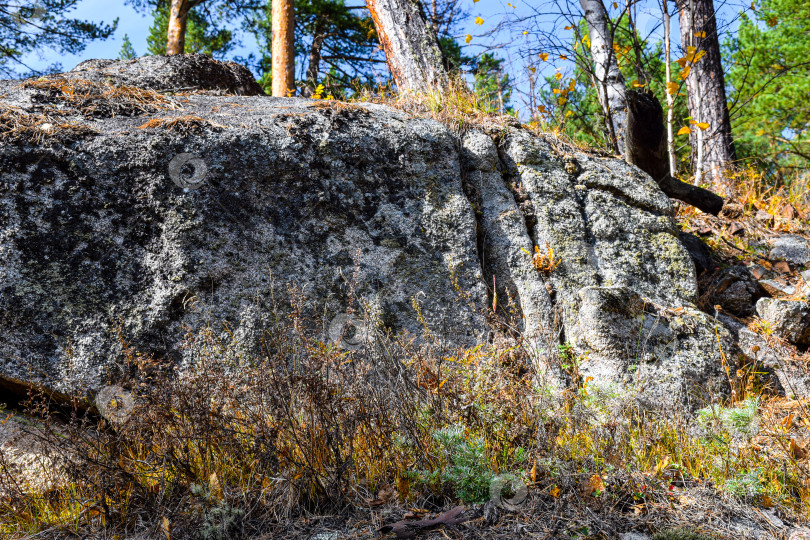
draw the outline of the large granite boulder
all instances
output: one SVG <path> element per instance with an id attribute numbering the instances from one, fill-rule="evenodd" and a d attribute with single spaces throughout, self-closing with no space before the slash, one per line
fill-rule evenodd
<path id="1" fill-rule="evenodd" d="M 413 118 L 390 108 L 264 97 L 225 98 L 195 94 L 163 105 L 152 114 L 126 117 L 67 117 L 84 132 L 53 126 L 31 133 L 6 131 L 0 159 L 0 374 L 17 379 L 44 378 L 60 390 L 103 384 L 111 367 L 121 360 L 122 341 L 137 350 L 179 362 L 191 360 L 194 351 L 182 346 L 185 332 L 209 325 L 235 350 L 247 356 L 259 354 L 263 332 L 279 314 L 273 311 L 299 293 L 306 307 L 303 316 L 323 325 L 352 309 L 361 317 L 367 313 L 390 331 L 423 335 L 423 323 L 457 346 L 481 343 L 487 330 L 482 315 L 472 308 L 485 305 L 486 293 L 476 252 L 475 216 L 462 190 L 459 157 L 452 134 L 438 122 Z M 18 102 L 38 103 L 37 94 L 51 91 L 3 81 L 0 94 L 13 94 Z M 73 115 L 67 95 L 60 110 Z M 459 301 L 459 290 L 468 295 L 468 302 Z"/>
<path id="2" fill-rule="evenodd" d="M 539 368 L 564 383 L 557 347 L 568 343 L 580 357 L 582 375 L 595 378 L 590 384 L 635 388 L 643 402 L 692 406 L 695 388 L 728 392 L 722 357 L 739 358 L 719 322 L 695 309 L 697 290 L 694 264 L 678 237 L 670 202 L 647 175 L 620 160 L 589 155 L 513 126 L 456 135 L 442 124 L 379 105 L 243 96 L 111 92 L 107 73 L 128 84 L 138 84 L 145 62 L 184 63 L 182 58 L 82 64 L 82 79 L 108 89 L 78 98 L 57 78 L 25 83 L 0 81 L 0 276 L 0 377 L 44 381 L 61 391 L 103 385 L 122 358 L 122 345 L 178 363 L 193 362 L 195 351 L 183 337 L 207 325 L 235 359 L 251 360 L 262 353 L 262 336 L 290 303 L 299 305 L 312 330 L 330 340 L 334 321 L 364 317 L 378 332 L 423 337 L 448 348 L 475 346 L 504 327 L 492 321 L 514 320 Z M 553 250 L 558 266 L 548 270 L 534 263 Z M 194 76 L 160 86 L 144 83 L 150 89 L 176 88 Z M 497 314 L 488 313 L 498 292 Z M 217 87 L 198 80 L 197 88 Z"/>
<path id="3" fill-rule="evenodd" d="M 243 95 L 264 95 L 264 91 L 247 68 L 235 62 L 218 61 L 205 54 L 191 54 L 167 56 L 145 56 L 127 60 L 107 60 L 95 59 L 82 62 L 64 76 L 70 80 L 85 80 L 100 83 L 134 87 L 162 92 L 193 92 L 205 91 L 211 93 Z"/>

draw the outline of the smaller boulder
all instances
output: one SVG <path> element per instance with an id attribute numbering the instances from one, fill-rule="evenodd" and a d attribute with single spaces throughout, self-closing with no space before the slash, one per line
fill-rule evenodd
<path id="1" fill-rule="evenodd" d="M 810 346 L 810 306 L 807 302 L 767 298 L 761 298 L 756 305 L 756 312 L 759 317 L 771 324 L 774 334 L 798 346 Z"/>
<path id="2" fill-rule="evenodd" d="M 161 92 L 197 91 L 248 96 L 264 95 L 264 92 L 250 71 L 244 66 L 235 62 L 225 61 L 218 61 L 205 54 L 187 54 L 170 56 L 145 56 L 129 60 L 113 60 L 95 59 L 84 61 L 63 76 L 69 79 L 80 79 L 95 82 L 110 82 L 116 85 L 129 86 Z"/>
<path id="3" fill-rule="evenodd" d="M 790 296 L 796 293 L 796 288 L 793 286 L 776 279 L 761 279 L 758 283 L 770 296 L 778 296 L 783 295 Z"/>
<path id="4" fill-rule="evenodd" d="M 810 260 L 810 242 L 802 236 L 794 235 L 784 235 L 778 237 L 771 242 L 771 248 L 769 256 L 772 259 L 782 259 L 797 265 L 806 265 Z"/>
<path id="5" fill-rule="evenodd" d="M 748 268 L 741 266 L 732 266 L 717 273 L 712 279 L 708 289 L 711 305 L 720 305 L 723 310 L 737 316 L 749 316 L 753 314 L 757 299 L 763 296 L 763 291 Z"/>

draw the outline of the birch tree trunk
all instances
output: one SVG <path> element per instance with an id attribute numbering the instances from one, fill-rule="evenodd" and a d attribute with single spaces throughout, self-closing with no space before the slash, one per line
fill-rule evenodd
<path id="1" fill-rule="evenodd" d="M 590 49 L 594 65 L 594 72 L 599 100 L 606 118 L 606 128 L 609 134 L 614 153 L 625 154 L 625 133 L 627 118 L 626 90 L 623 76 L 619 70 L 617 60 L 613 48 L 613 38 L 607 12 L 601 0 L 579 0 L 589 29 L 590 43 Z"/>
<path id="2" fill-rule="evenodd" d="M 427 93 L 439 91 L 446 87 L 449 81 L 442 59 L 442 54 L 433 26 L 427 19 L 418 0 L 367 0 L 367 6 L 373 19 L 391 73 L 400 91 L 411 91 L 419 93 Z"/>
<path id="3" fill-rule="evenodd" d="M 675 156 L 673 124 L 674 98 L 673 94 L 676 90 L 671 89 L 672 78 L 671 69 L 671 21 L 668 6 L 668 0 L 662 0 L 662 5 L 664 24 L 665 56 L 665 76 L 666 98 L 667 109 L 666 114 L 667 144 L 667 150 L 669 167 L 671 176 L 676 177 L 677 167 Z"/>
<path id="4" fill-rule="evenodd" d="M 272 0 L 272 95 L 278 97 L 286 97 L 290 94 L 295 92 L 294 67 L 294 9 L 293 0 Z"/>
<path id="5" fill-rule="evenodd" d="M 694 121 L 709 124 L 708 128 L 701 134 L 696 133 L 699 129 L 693 125 L 691 139 L 697 154 L 701 155 L 700 168 L 706 171 L 714 187 L 718 188 L 725 184 L 726 170 L 735 160 L 735 152 L 727 104 L 714 7 L 711 0 L 676 0 L 679 13 L 681 44 L 689 57 L 690 46 L 694 54 L 703 56 L 693 63 L 685 65 L 690 67 L 686 82 L 688 94 L 688 109 Z"/>

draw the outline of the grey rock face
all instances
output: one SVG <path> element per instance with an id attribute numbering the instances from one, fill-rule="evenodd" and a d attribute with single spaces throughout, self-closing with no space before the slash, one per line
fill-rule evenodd
<path id="1" fill-rule="evenodd" d="M 723 362 L 731 362 L 731 367 L 736 366 L 734 354 L 737 350 L 727 329 L 704 313 L 690 306 L 672 309 L 651 302 L 625 287 L 586 287 L 580 290 L 579 329 L 589 353 L 579 370 L 586 376 L 592 376 L 597 385 L 632 389 L 639 397 L 639 401 L 648 406 L 675 406 L 686 403 L 687 408 L 696 408 L 713 396 L 725 394 L 727 385 Z M 699 390 L 695 385 L 699 380 L 702 386 Z"/>
<path id="2" fill-rule="evenodd" d="M 527 192 L 531 203 L 526 221 L 530 240 L 542 249 L 547 243 L 561 259 L 561 265 L 547 277 L 553 303 L 561 311 L 562 339 L 574 345 L 576 351 L 587 358 L 579 368 L 583 375 L 595 378 L 592 384 L 636 389 L 640 400 L 649 404 L 697 405 L 700 401 L 694 393 L 699 384 L 720 395 L 727 386 L 721 365 L 714 321 L 693 306 L 697 296 L 696 270 L 687 250 L 680 244 L 669 201 L 649 177 L 621 161 L 600 159 L 577 152 L 563 156 L 550 143 L 522 132 L 510 132 L 501 144 L 501 153 L 511 185 Z M 730 336 L 720 327 L 722 345 L 732 347 Z M 521 308 L 527 308 L 521 296 Z M 544 284 L 539 279 L 534 288 Z"/>
<path id="3" fill-rule="evenodd" d="M 518 205 L 513 194 L 504 182 L 497 148 L 490 137 L 480 132 L 472 132 L 463 139 L 464 160 L 466 168 L 466 183 L 474 208 L 478 208 L 480 227 L 482 231 L 481 259 L 487 284 L 494 283 L 503 306 L 516 308 L 522 316 L 519 321 L 520 330 L 525 338 L 544 351 L 540 354 L 548 360 L 548 352 L 555 347 L 558 338 L 554 335 L 555 321 L 555 305 L 547 287 L 548 280 L 535 269 L 533 261 L 534 245 L 527 229 L 526 217 Z"/>
<path id="4" fill-rule="evenodd" d="M 37 146 L 22 140 L 0 146 L 0 374 L 23 380 L 46 377 L 51 385 L 65 390 L 98 385 L 121 358 L 119 335 L 137 350 L 179 362 L 193 361 L 194 351 L 183 347 L 184 328 L 198 330 L 210 323 L 235 356 L 254 357 L 259 353 L 263 329 L 271 327 L 275 308 L 300 289 L 306 317 L 330 319 L 352 308 L 391 331 L 422 335 L 424 330 L 412 304 L 419 304 L 425 325 L 453 346 L 483 342 L 487 329 L 478 309 L 487 301 L 476 250 L 475 216 L 463 192 L 455 138 L 438 122 L 412 118 L 391 109 L 265 97 L 224 98 L 196 95 L 174 102 L 181 110 L 157 112 L 154 118 L 201 117 L 209 122 L 179 131 L 162 126 L 138 129 L 150 118 L 93 118 L 91 133 L 64 144 L 51 140 Z M 189 154 L 205 166 L 204 179 L 196 189 L 182 189 L 169 175 L 169 165 Z M 14 93 L 36 93 L 33 88 Z M 469 296 L 462 302 L 458 290 Z"/>
<path id="5" fill-rule="evenodd" d="M 686 250 L 677 238 L 678 232 L 671 214 L 670 201 L 650 178 L 634 167 L 616 159 L 605 160 L 582 153 L 562 155 L 547 142 L 522 131 L 515 131 L 502 142 L 502 153 L 513 182 L 520 185 L 528 192 L 533 208 L 531 237 L 541 249 L 548 243 L 562 259 L 560 267 L 551 274 L 551 282 L 561 297 L 567 321 L 575 321 L 579 289 L 588 286 L 626 286 L 649 298 L 676 306 L 695 301 L 697 292 L 694 266 Z"/>
<path id="6" fill-rule="evenodd" d="M 624 162 L 556 148 L 554 142 L 517 128 L 489 135 L 472 131 L 460 140 L 441 124 L 381 106 L 250 96 L 175 95 L 129 109 L 107 97 L 103 107 L 74 101 L 51 89 L 0 81 L 1 105 L 32 124 L 22 132 L 0 124 L 0 375 L 0 377 L 43 381 L 63 391 L 102 384 L 121 359 L 122 343 L 182 365 L 194 361 L 196 351 L 183 336 L 207 325 L 233 359 L 249 361 L 262 352 L 262 336 L 291 301 L 299 302 L 304 319 L 327 340 L 334 317 L 365 317 L 378 330 L 419 337 L 427 330 L 445 347 L 481 345 L 494 330 L 485 316 L 497 290 L 499 317 L 513 317 L 540 367 L 554 373 L 558 345 L 569 342 L 585 359 L 581 370 L 598 384 L 636 388 L 641 402 L 692 406 L 694 387 L 724 393 L 716 335 L 734 358 L 727 331 L 693 306 L 697 296 L 695 265 L 679 239 L 669 201 L 650 178 Z M 228 74 L 199 75 L 193 56 L 118 62 L 94 61 L 80 65 L 70 76 L 164 89 L 189 86 L 233 93 L 251 93 L 249 81 L 221 83 Z M 552 249 L 561 264 L 551 272 L 538 272 L 534 263 L 535 247 L 541 255 Z M 57 111 L 67 124 L 42 124 Z"/>
<path id="7" fill-rule="evenodd" d="M 773 240 L 769 256 L 773 259 L 783 259 L 791 263 L 799 265 L 805 265 L 810 262 L 810 242 L 803 237 L 796 235 L 783 235 Z"/>
<path id="8" fill-rule="evenodd" d="M 792 343 L 801 346 L 810 346 L 810 305 L 806 302 L 767 298 L 761 298 L 756 305 L 757 315 L 772 325 L 773 330 L 775 334 Z"/>

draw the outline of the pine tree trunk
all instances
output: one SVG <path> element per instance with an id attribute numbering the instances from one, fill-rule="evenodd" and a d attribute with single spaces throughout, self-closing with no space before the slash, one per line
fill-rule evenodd
<path id="1" fill-rule="evenodd" d="M 438 91 L 447 86 L 449 81 L 442 59 L 442 54 L 435 31 L 423 12 L 419 0 L 367 0 L 367 6 L 371 14 L 392 75 L 400 91 L 408 90 L 420 93 L 426 93 Z"/>
<path id="2" fill-rule="evenodd" d="M 272 0 L 272 95 L 278 97 L 286 97 L 295 91 L 294 58 L 294 9 L 293 0 Z"/>
<path id="3" fill-rule="evenodd" d="M 695 47 L 695 52 L 705 51 L 705 55 L 693 64 L 686 79 L 688 95 L 688 108 L 693 120 L 702 123 L 709 123 L 708 127 L 699 138 L 696 132 L 699 128 L 693 126 L 691 138 L 693 146 L 702 157 L 701 169 L 707 172 L 715 189 L 725 185 L 726 170 L 735 160 L 735 152 L 725 91 L 725 85 L 714 8 L 712 0 L 675 0 L 679 11 L 680 32 L 683 49 L 688 52 L 688 47 Z M 702 139 L 702 144 L 698 145 L 698 139 Z"/>
<path id="4" fill-rule="evenodd" d="M 590 49 L 594 65 L 594 77 L 596 81 L 598 97 L 606 119 L 606 125 L 614 153 L 625 154 L 625 145 L 624 141 L 627 116 L 626 89 L 623 77 L 619 70 L 617 60 L 613 48 L 613 38 L 610 28 L 607 12 L 601 0 L 579 0 L 589 29 Z"/>
<path id="5" fill-rule="evenodd" d="M 172 0 L 170 8 L 167 38 L 166 54 L 171 55 L 184 54 L 185 38 L 187 23 L 187 18 L 190 8 L 188 0 Z"/>

